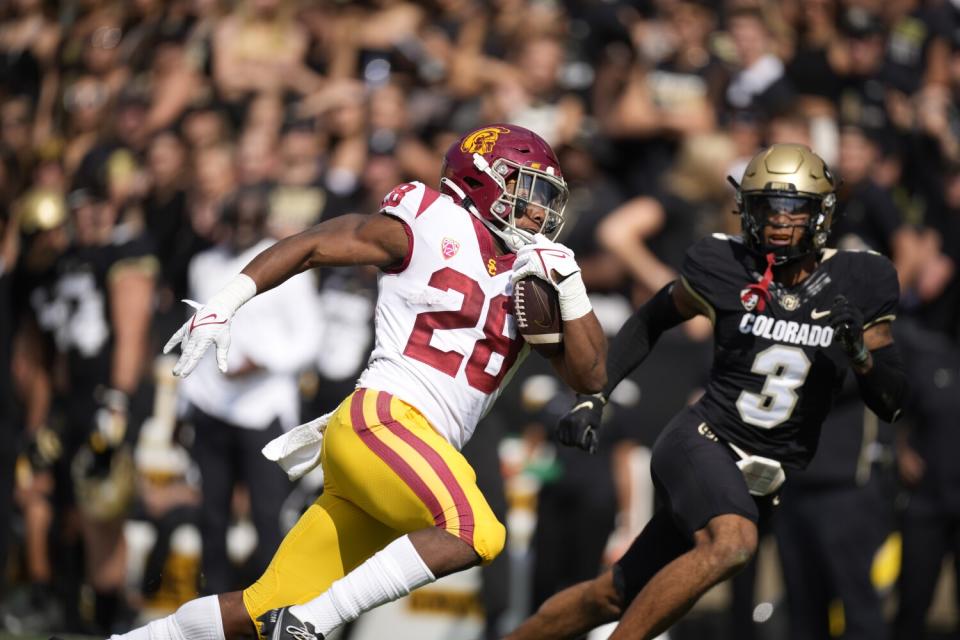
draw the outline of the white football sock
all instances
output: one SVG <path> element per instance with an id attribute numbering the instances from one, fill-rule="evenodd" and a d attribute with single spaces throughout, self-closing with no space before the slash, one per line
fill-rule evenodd
<path id="1" fill-rule="evenodd" d="M 176 612 L 163 618 L 156 620 L 122 635 L 116 634 L 111 636 L 109 640 L 225 640 L 218 596 L 213 595 L 192 600 L 182 605 Z"/>
<path id="2" fill-rule="evenodd" d="M 312 623 L 317 632 L 326 635 L 339 626 L 355 619 L 364 612 L 408 594 L 412 590 L 434 581 L 435 577 L 420 557 L 407 535 L 392 542 L 345 576 L 333 583 L 327 591 L 303 605 L 291 606 L 289 611 L 302 621 Z"/>

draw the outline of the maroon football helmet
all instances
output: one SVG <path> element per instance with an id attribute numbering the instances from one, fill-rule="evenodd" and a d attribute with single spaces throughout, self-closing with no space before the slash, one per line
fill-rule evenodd
<path id="1" fill-rule="evenodd" d="M 569 192 L 561 173 L 556 156 L 547 142 L 527 128 L 506 124 L 493 124 L 470 132 L 452 145 L 445 155 L 441 181 L 441 191 L 449 195 L 477 215 L 514 250 L 531 241 L 533 234 L 517 227 L 515 221 L 522 217 L 529 203 L 541 207 L 546 214 L 539 232 L 552 239 L 556 237 L 563 225 L 563 213 Z"/>

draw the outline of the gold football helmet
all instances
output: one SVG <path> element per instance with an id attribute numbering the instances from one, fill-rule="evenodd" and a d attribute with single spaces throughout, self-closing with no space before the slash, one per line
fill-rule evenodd
<path id="1" fill-rule="evenodd" d="M 820 250 L 825 246 L 835 214 L 837 181 L 825 162 L 809 148 L 800 144 L 785 143 L 773 145 L 754 156 L 746 167 L 740 184 L 730 178 L 736 189 L 736 200 L 745 243 L 762 254 L 774 253 L 776 264 L 782 264 Z M 783 228 L 801 226 L 806 230 L 799 242 L 790 246 L 764 244 L 764 226 Z M 772 223 L 768 217 L 779 212 L 810 214 L 808 221 L 801 225 Z"/>
<path id="2" fill-rule="evenodd" d="M 22 196 L 18 203 L 19 211 L 19 226 L 22 233 L 29 235 L 43 231 L 47 231 L 67 223 L 67 210 L 66 201 L 63 195 L 55 190 L 43 188 L 34 188 Z"/>

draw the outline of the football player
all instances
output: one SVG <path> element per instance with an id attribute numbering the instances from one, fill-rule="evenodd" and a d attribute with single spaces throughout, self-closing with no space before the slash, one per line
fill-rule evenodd
<path id="1" fill-rule="evenodd" d="M 119 637 L 134 639 L 219 639 L 257 634 L 262 638 L 320 639 L 338 626 L 439 577 L 493 559 L 504 547 L 505 533 L 476 485 L 474 472 L 459 451 L 529 349 L 516 332 L 509 308 L 513 282 L 532 273 L 557 287 L 566 349 L 551 360 L 564 380 L 580 392 L 599 392 L 605 381 L 605 338 L 593 313 L 572 252 L 550 240 L 560 229 L 568 191 L 554 153 L 544 140 L 522 127 L 497 124 L 473 131 L 452 145 L 445 156 L 439 192 L 420 183 L 401 184 L 385 197 L 378 214 L 340 216 L 279 242 L 255 257 L 232 282 L 212 298 L 173 336 L 166 349 L 180 343 L 181 354 L 173 373 L 186 377 L 209 346 L 215 344 L 218 363 L 225 370 L 231 318 L 245 301 L 311 267 L 363 264 L 380 266 L 375 348 L 355 390 L 333 413 L 296 428 L 279 444 L 278 460 L 293 478 L 320 461 L 325 475 L 324 492 L 286 536 L 265 574 L 247 590 L 189 601 L 172 615 Z"/>
<path id="2" fill-rule="evenodd" d="M 756 552 L 758 518 L 775 502 L 787 468 L 803 468 L 815 453 L 822 421 L 848 368 L 852 369 L 864 401 L 883 421 L 895 420 L 907 387 L 902 366 L 890 333 L 899 295 L 897 275 L 889 260 L 875 253 L 837 251 L 826 247 L 836 202 L 836 180 L 821 158 L 801 144 L 777 144 L 760 152 L 749 162 L 736 194 L 742 226 L 742 236 L 713 235 L 690 247 L 678 279 L 661 290 L 626 323 L 612 343 L 607 382 L 601 394 L 578 396 L 576 405 L 560 420 L 558 436 L 562 443 L 587 449 L 594 446 L 605 400 L 621 380 L 644 360 L 662 332 L 696 315 L 705 314 L 714 324 L 715 354 L 710 379 L 701 399 L 675 416 L 654 443 L 651 467 L 658 503 L 654 515 L 623 557 L 599 577 L 558 592 L 510 636 L 510 640 L 575 638 L 597 625 L 621 619 L 611 638 L 652 638 L 665 631 L 709 588 L 740 571 Z"/>

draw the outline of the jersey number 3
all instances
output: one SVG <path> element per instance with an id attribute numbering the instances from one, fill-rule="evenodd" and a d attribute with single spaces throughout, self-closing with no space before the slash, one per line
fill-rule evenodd
<path id="1" fill-rule="evenodd" d="M 429 344 L 434 332 L 438 330 L 468 329 L 476 327 L 483 309 L 485 295 L 479 284 L 468 276 L 447 266 L 432 274 L 428 286 L 447 291 L 452 290 L 463 295 L 463 302 L 459 310 L 433 311 L 423 312 L 417 315 L 412 332 L 404 351 L 405 355 L 422 362 L 452 377 L 457 376 L 465 356 L 456 351 L 445 351 Z M 466 365 L 465 375 L 471 387 L 488 394 L 494 392 L 515 361 L 522 346 L 522 342 L 505 334 L 507 316 L 509 312 L 509 296 L 503 294 L 492 297 L 483 327 L 484 337 L 476 342 Z M 502 360 L 497 372 L 492 374 L 487 371 L 494 354 L 498 354 Z"/>
<path id="2" fill-rule="evenodd" d="M 770 429 L 778 426 L 790 418 L 798 400 L 798 396 L 795 390 L 804 384 L 811 364 L 803 350 L 798 348 L 774 345 L 758 353 L 751 369 L 753 373 L 767 376 L 760 394 L 746 391 L 741 392 L 736 404 L 742 420 L 747 423 L 761 428 Z"/>

